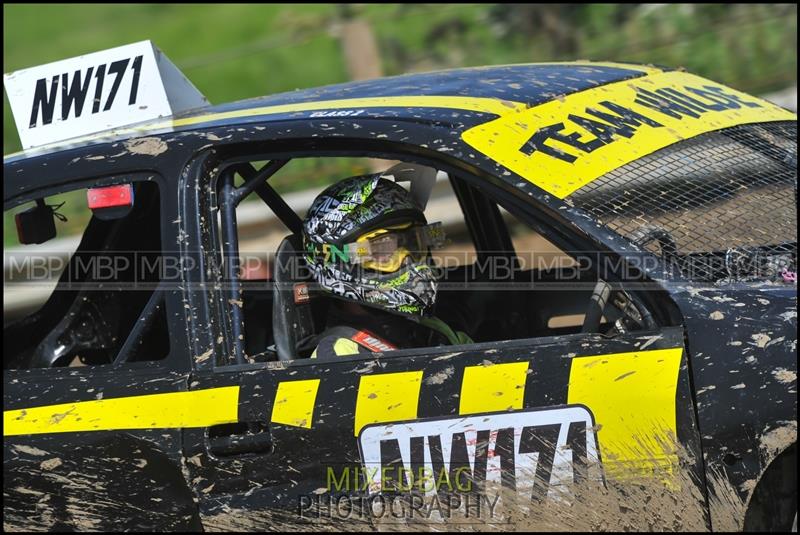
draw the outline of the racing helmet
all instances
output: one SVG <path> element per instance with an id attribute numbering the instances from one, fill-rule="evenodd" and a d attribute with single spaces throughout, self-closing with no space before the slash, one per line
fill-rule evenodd
<path id="1" fill-rule="evenodd" d="M 320 287 L 336 296 L 396 313 L 411 315 L 428 315 L 435 301 L 437 282 L 430 260 L 429 249 L 443 245 L 444 237 L 440 223 L 428 224 L 423 212 L 424 204 L 414 197 L 414 182 L 410 192 L 389 178 L 401 179 L 387 172 L 351 177 L 337 182 L 318 195 L 310 207 L 303 224 L 303 242 L 305 259 Z M 428 184 L 416 188 L 430 192 L 435 176 L 434 170 L 427 180 Z"/>

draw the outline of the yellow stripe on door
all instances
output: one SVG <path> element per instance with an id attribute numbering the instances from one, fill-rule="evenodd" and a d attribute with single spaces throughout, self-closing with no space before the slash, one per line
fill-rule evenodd
<path id="1" fill-rule="evenodd" d="M 8 436 L 88 431 L 204 427 L 238 421 L 239 385 L 186 392 L 176 392 L 77 402 L 5 411 L 3 415 L 3 435 Z"/>
<path id="2" fill-rule="evenodd" d="M 571 366 L 568 396 L 568 404 L 582 404 L 588 407 L 594 415 L 602 461 L 607 476 L 618 478 L 659 467 L 671 474 L 671 468 L 677 459 L 675 449 L 677 442 L 676 395 L 682 352 L 682 348 L 673 348 L 594 356 L 574 357 Z"/>
<path id="3" fill-rule="evenodd" d="M 283 381 L 279 383 L 273 406 L 271 422 L 310 429 L 312 425 L 312 418 L 320 379 L 308 379 L 310 380 Z"/>
<path id="4" fill-rule="evenodd" d="M 358 436 L 362 428 L 370 424 L 417 419 L 420 389 L 423 372 L 417 371 L 405 372 L 378 374 L 361 376 L 359 384 L 355 410 L 354 427 L 354 435 Z"/>
<path id="5" fill-rule="evenodd" d="M 460 415 L 509 410 L 523 409 L 524 390 L 529 363 L 525 362 L 471 366 L 465 368 L 462 383 L 459 412 Z"/>

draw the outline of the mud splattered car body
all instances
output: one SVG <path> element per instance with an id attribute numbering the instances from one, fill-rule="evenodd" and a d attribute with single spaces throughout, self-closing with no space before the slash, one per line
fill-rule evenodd
<path id="1" fill-rule="evenodd" d="M 82 288 L 4 331 L 4 527 L 13 528 L 153 529 L 270 528 L 282 507 L 291 526 L 305 497 L 331 494 L 330 470 L 341 487 L 342 467 L 408 461 L 407 445 L 424 444 L 426 463 L 434 463 L 431 424 L 478 434 L 460 464 L 479 480 L 481 431 L 494 455 L 501 484 L 514 490 L 514 463 L 530 462 L 544 482 L 528 490 L 546 501 L 558 465 L 574 482 L 586 456 L 600 462 L 602 483 L 625 482 L 628 473 L 689 474 L 684 481 L 700 490 L 693 500 L 702 511 L 700 527 L 782 527 L 796 509 L 796 282 L 796 115 L 767 102 L 683 72 L 628 64 L 569 63 L 466 69 L 330 86 L 208 108 L 180 117 L 7 157 L 4 161 L 4 209 L 73 188 L 155 183 L 159 190 L 156 234 L 161 254 L 179 260 L 176 284 L 158 286 L 140 307 L 163 310 L 169 349 L 162 360 L 128 358 L 142 334 L 134 328 L 111 362 L 77 368 L 64 366 L 29 343 L 43 332 L 72 333 Z M 468 307 L 477 328 L 494 316 L 517 315 L 473 345 L 413 349 L 330 360 L 253 358 L 242 341 L 241 287 L 228 278 L 225 202 L 236 190 L 223 188 L 233 168 L 247 180 L 259 176 L 249 162 L 323 156 L 388 157 L 435 167 L 450 174 L 479 255 L 489 259 L 515 255 L 498 204 L 589 267 L 571 280 L 558 270 L 531 270 L 513 275 L 519 292 L 483 292 L 476 306 L 442 294 L 455 307 Z M 607 299 L 605 330 L 561 333 L 547 329 L 547 321 L 567 300 L 590 318 L 593 304 Z M 92 221 L 78 250 L 101 251 L 115 227 Z M 259 193 L 293 233 L 298 217 L 268 189 Z M 488 428 L 477 430 L 468 418 L 484 414 Z M 457 441 L 456 432 L 446 440 L 453 466 Z M 499 444 L 504 429 L 512 429 L 506 451 Z M 507 414 L 519 414 L 518 424 L 502 424 Z M 341 490 L 369 495 L 367 487 Z M 397 456 L 381 453 L 403 445 Z"/>

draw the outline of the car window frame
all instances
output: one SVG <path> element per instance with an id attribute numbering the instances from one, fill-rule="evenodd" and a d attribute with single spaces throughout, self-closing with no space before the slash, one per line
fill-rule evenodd
<path id="1" fill-rule="evenodd" d="M 222 265 L 222 250 L 219 246 L 223 222 L 218 226 L 214 208 L 219 208 L 221 204 L 218 198 L 218 182 L 225 168 L 238 164 L 260 161 L 270 162 L 305 157 L 363 157 L 396 160 L 433 167 L 461 180 L 474 191 L 487 196 L 495 208 L 502 207 L 524 224 L 564 251 L 596 250 L 597 243 L 591 236 L 572 226 L 566 225 L 559 227 L 557 220 L 548 219 L 541 214 L 529 214 L 522 208 L 532 202 L 529 196 L 519 197 L 518 192 L 507 191 L 510 186 L 505 182 L 489 175 L 477 167 L 467 170 L 462 160 L 449 161 L 439 153 L 429 154 L 399 150 L 387 143 L 384 150 L 381 144 L 357 150 L 326 146 L 324 140 L 296 138 L 291 141 L 297 148 L 293 150 L 280 149 L 270 150 L 264 147 L 270 142 L 254 142 L 236 146 L 232 154 L 226 154 L 223 146 L 215 146 L 214 164 L 207 163 L 200 167 L 195 179 L 212 193 L 208 208 L 202 215 L 211 223 L 209 233 L 213 239 L 204 241 L 214 246 L 211 254 L 218 266 Z M 227 372 L 233 370 L 249 370 L 263 368 L 285 367 L 288 363 L 279 361 L 259 362 L 217 362 L 217 358 L 193 361 L 196 371 Z M 549 340 L 566 335 L 556 335 L 479 343 L 460 346 L 446 346 L 448 350 L 466 350 L 486 344 L 511 344 L 518 342 L 522 345 L 540 344 L 540 340 Z M 235 304 L 228 302 L 228 297 L 217 290 L 214 300 L 217 304 L 215 325 L 225 326 L 232 316 L 230 310 Z M 411 354 L 438 352 L 443 349 L 436 346 L 395 351 L 392 356 L 400 357 Z M 214 351 L 217 356 L 230 359 L 235 353 L 235 348 L 225 342 L 222 351 Z M 309 360 L 312 365 L 316 359 L 294 359 L 289 365 Z M 603 336 L 596 333 L 576 333 L 575 336 Z M 375 357 L 367 355 L 354 357 L 358 360 L 370 360 Z M 508 230 L 498 211 L 501 223 L 507 234 Z M 657 327 L 664 328 L 671 325 L 659 322 Z M 313 142 L 315 146 L 308 148 L 303 143 Z M 218 337 L 230 340 L 221 331 Z M 221 279 L 213 282 L 220 287 Z M 219 271 L 216 276 L 223 277 Z"/>
<path id="2" fill-rule="evenodd" d="M 178 317 L 183 309 L 180 290 L 170 289 L 162 282 L 153 292 L 162 292 L 163 296 L 159 300 L 163 303 L 170 343 L 169 351 L 163 358 L 155 360 L 128 362 L 119 362 L 118 357 L 130 342 L 130 330 L 111 363 L 81 366 L 59 366 L 44 368 L 18 368 L 4 369 L 4 374 L 24 374 L 35 377 L 68 374 L 81 376 L 99 373 L 113 373 L 119 371 L 130 371 L 154 369 L 169 372 L 185 372 L 191 368 L 188 357 L 174 337 L 172 333 L 185 331 L 185 322 L 182 317 Z M 166 251 L 166 244 L 174 242 L 170 222 L 172 217 L 170 209 L 168 190 L 169 184 L 159 172 L 149 169 L 88 178 L 83 177 L 53 184 L 44 183 L 4 202 L 4 213 L 26 203 L 33 202 L 38 198 L 45 198 L 74 191 L 140 182 L 153 182 L 158 189 L 159 215 L 159 223 L 162 254 Z M 150 298 L 138 316 L 137 323 L 147 310 Z M 138 336 L 145 336 L 147 332 L 140 332 Z"/>
<path id="3" fill-rule="evenodd" d="M 204 177 L 209 185 L 208 190 L 213 193 L 204 216 L 207 220 L 213 222 L 209 226 L 210 239 L 206 242 L 214 245 L 213 261 L 220 268 L 218 286 L 226 287 L 226 271 L 230 265 L 226 260 L 224 248 L 217 247 L 231 231 L 225 229 L 226 225 L 232 225 L 232 229 L 236 228 L 235 222 L 225 221 L 224 209 L 227 203 L 220 198 L 223 194 L 222 190 L 225 186 L 222 180 L 226 173 L 230 173 L 236 166 L 261 161 L 267 162 L 262 169 L 275 165 L 275 173 L 279 172 L 283 165 L 296 158 L 318 158 L 359 157 L 397 160 L 431 166 L 438 169 L 443 169 L 435 159 L 409 158 L 411 154 L 396 152 L 390 153 L 372 150 L 362 150 L 358 151 L 335 149 L 300 149 L 292 152 L 282 151 L 259 152 L 241 154 L 217 161 L 210 176 Z M 244 336 L 243 317 L 241 312 L 231 300 L 238 301 L 237 297 L 226 294 L 224 290 L 217 289 L 215 293 L 218 304 L 217 324 L 226 326 L 226 331 L 219 334 L 225 349 L 211 363 L 214 368 L 227 369 L 231 366 L 247 365 L 249 363 L 231 362 L 218 363 L 218 358 L 244 358 L 245 341 L 239 335 Z M 469 225 L 468 218 L 475 217 L 462 203 L 462 196 L 455 192 L 455 181 L 462 181 L 461 174 L 452 169 L 448 174 L 449 185 L 453 188 L 466 223 Z M 497 212 L 496 219 L 506 235 L 507 243 L 511 243 L 510 236 L 495 203 L 490 202 L 490 207 Z M 238 232 L 226 239 L 236 250 L 235 256 L 239 255 L 238 240 Z M 481 259 L 481 250 L 470 233 L 471 245 L 475 250 L 477 258 Z M 471 190 L 476 196 L 480 192 L 471 184 L 464 181 L 463 187 Z M 267 206 L 287 227 L 287 232 L 292 232 L 281 215 L 276 213 L 272 206 Z M 241 327 L 231 327 L 236 320 L 240 320 Z M 241 279 L 233 285 L 236 289 L 241 287 Z M 510 254 L 514 253 L 511 245 Z M 235 217 L 235 206 L 232 212 Z M 269 174 L 266 180 L 273 175 Z"/>

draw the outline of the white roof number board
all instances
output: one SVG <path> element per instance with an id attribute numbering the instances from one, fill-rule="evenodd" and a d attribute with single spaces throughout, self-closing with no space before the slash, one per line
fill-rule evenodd
<path id="1" fill-rule="evenodd" d="M 186 110 L 207 106 L 208 101 L 161 51 L 148 40 L 136 43 L 4 74 L 4 83 L 23 148 L 27 149 L 170 116 Z"/>

